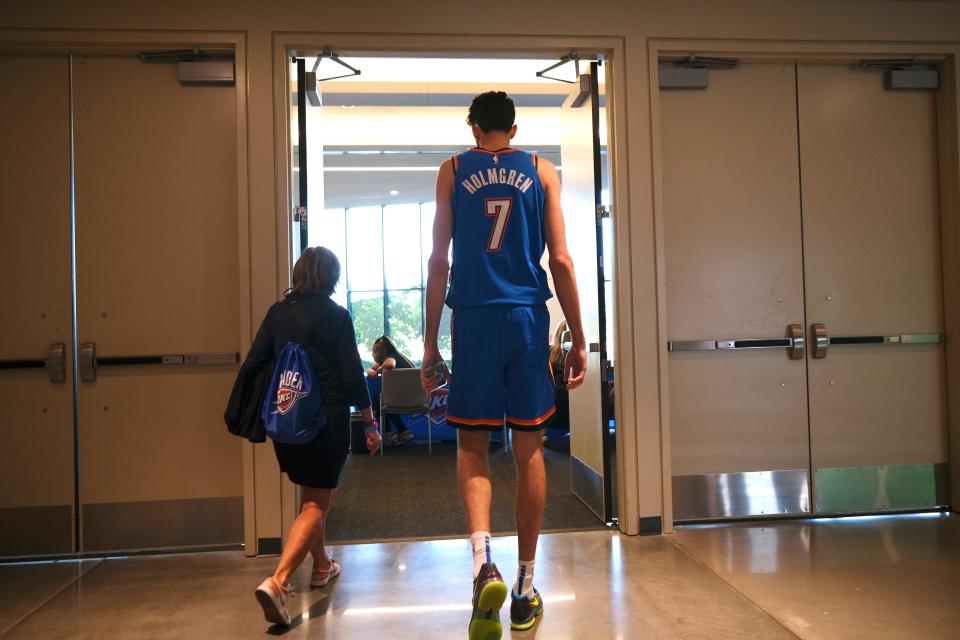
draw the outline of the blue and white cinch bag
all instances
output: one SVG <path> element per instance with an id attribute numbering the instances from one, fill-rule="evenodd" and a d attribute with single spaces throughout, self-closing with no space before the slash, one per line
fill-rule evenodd
<path id="1" fill-rule="evenodd" d="M 326 424 L 326 416 L 323 406 L 321 391 L 315 379 L 312 361 L 301 345 L 292 341 L 287 343 L 277 358 L 275 369 L 262 406 L 262 417 L 267 435 L 276 442 L 292 444 L 303 444 L 311 442 Z"/>

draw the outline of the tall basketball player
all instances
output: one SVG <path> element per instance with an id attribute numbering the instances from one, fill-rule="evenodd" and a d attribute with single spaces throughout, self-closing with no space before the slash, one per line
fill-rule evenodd
<path id="1" fill-rule="evenodd" d="M 519 536 L 519 571 L 511 593 L 511 628 L 530 629 L 544 609 L 539 593 L 533 586 L 534 563 L 546 492 L 541 432 L 555 414 L 554 393 L 549 364 L 549 317 L 545 302 L 552 296 L 540 261 L 546 247 L 556 292 L 572 337 L 572 347 L 566 357 L 564 375 L 568 390 L 581 384 L 585 376 L 586 351 L 573 264 L 566 245 L 558 174 L 552 163 L 509 146 L 517 131 L 513 101 L 503 92 L 487 92 L 473 99 L 467 119 L 478 146 L 443 163 L 438 173 L 435 220 L 426 294 L 426 328 L 422 381 L 426 389 L 435 386 L 433 367 L 442 362 L 437 341 L 444 296 L 453 313 L 453 371 L 448 399 L 448 423 L 459 430 L 458 476 L 470 530 L 474 564 L 473 611 L 469 628 L 470 640 L 490 640 L 502 637 L 499 611 L 506 599 L 508 589 L 490 556 L 491 483 L 487 457 L 490 433 L 501 430 L 505 420 L 511 430 L 518 477 L 516 524 Z M 453 243 L 453 264 L 447 260 L 451 239 Z"/>

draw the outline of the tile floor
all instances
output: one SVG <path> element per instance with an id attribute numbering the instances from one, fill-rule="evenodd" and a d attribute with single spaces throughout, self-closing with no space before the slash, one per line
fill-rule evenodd
<path id="1" fill-rule="evenodd" d="M 919 516 L 687 527 L 667 536 L 637 538 L 601 531 L 553 534 L 542 537 L 536 582 L 545 599 L 545 615 L 534 629 L 523 633 L 505 630 L 504 637 L 555 639 L 617 638 L 960 638 L 960 516 L 925 515 Z M 340 546 L 333 548 L 344 574 L 328 588 L 309 590 L 305 570 L 295 576 L 299 593 L 292 606 L 303 613 L 289 630 L 266 625 L 251 592 L 272 569 L 274 558 L 247 559 L 239 551 L 127 558 L 53 564 L 0 566 L 0 636 L 7 638 L 121 638 L 125 639 L 252 638 L 280 635 L 292 638 L 464 638 L 469 613 L 470 563 L 465 539 Z M 494 538 L 493 551 L 505 575 L 513 572 L 516 538 Z"/>

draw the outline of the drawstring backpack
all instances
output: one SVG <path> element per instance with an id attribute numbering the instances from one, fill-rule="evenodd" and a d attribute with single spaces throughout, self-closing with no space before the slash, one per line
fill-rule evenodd
<path id="1" fill-rule="evenodd" d="M 290 340 L 284 347 L 277 358 L 275 368 L 262 405 L 262 418 L 267 436 L 277 442 L 291 444 L 304 444 L 313 441 L 327 422 L 323 404 L 322 392 L 316 379 L 314 365 L 309 354 L 301 342 Z M 299 302 L 295 300 L 290 306 L 292 312 L 297 316 L 301 326 L 309 326 L 309 321 Z"/>

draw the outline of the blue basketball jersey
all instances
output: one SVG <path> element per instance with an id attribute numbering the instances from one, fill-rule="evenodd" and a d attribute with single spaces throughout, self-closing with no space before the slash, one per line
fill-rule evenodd
<path id="1" fill-rule="evenodd" d="M 544 193 L 532 155 L 512 148 L 493 152 L 480 149 L 473 149 L 454 158 L 455 183 L 453 197 L 453 259 L 451 269 L 451 284 L 446 301 L 451 308 L 507 304 L 514 305 L 538 305 L 552 297 L 545 272 L 540 264 L 545 248 L 544 221 Z"/>

